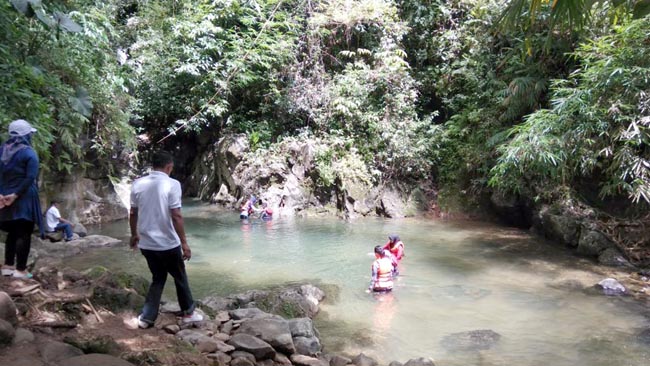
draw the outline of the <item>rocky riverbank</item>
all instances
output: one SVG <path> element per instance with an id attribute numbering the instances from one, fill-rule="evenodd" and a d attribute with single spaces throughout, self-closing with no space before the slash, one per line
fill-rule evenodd
<path id="1" fill-rule="evenodd" d="M 122 273 L 115 274 L 98 267 L 82 272 L 67 269 L 59 270 L 53 267 L 39 267 L 33 280 L 22 280 L 9 277 L 0 278 L 0 351 L 0 362 L 4 365 L 52 365 L 59 366 L 94 365 L 103 366 L 150 365 L 192 365 L 247 366 L 258 365 L 343 366 L 347 365 L 366 366 L 377 366 L 377 361 L 364 355 L 346 355 L 324 352 L 311 318 L 318 313 L 320 301 L 326 296 L 320 289 L 309 284 L 290 286 L 270 291 L 251 291 L 226 297 L 209 297 L 200 301 L 198 311 L 204 314 L 204 321 L 185 325 L 175 315 L 178 309 L 175 303 L 164 304 L 154 328 L 138 330 L 134 310 L 142 306 L 148 283 L 142 278 Z M 433 366 L 433 360 L 421 358 L 407 361 L 407 366 Z M 393 366 L 402 364 L 394 361 Z"/>

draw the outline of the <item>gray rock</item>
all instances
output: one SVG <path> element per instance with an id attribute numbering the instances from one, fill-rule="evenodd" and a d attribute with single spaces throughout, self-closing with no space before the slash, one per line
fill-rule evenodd
<path id="1" fill-rule="evenodd" d="M 195 347 L 199 352 L 204 353 L 211 353 L 215 352 L 220 349 L 219 348 L 219 343 L 224 343 L 206 336 L 203 336 L 198 339 L 196 344 Z M 225 343 L 224 346 L 226 346 Z"/>
<path id="2" fill-rule="evenodd" d="M 235 347 L 236 349 L 245 351 L 250 353 L 254 355 L 257 360 L 260 360 L 272 358 L 275 356 L 276 352 L 271 345 L 256 337 L 246 334 L 234 334 L 228 342 L 228 344 Z"/>
<path id="3" fill-rule="evenodd" d="M 321 289 L 310 284 L 300 285 L 300 293 L 304 296 L 305 300 L 309 303 L 310 307 L 310 317 L 312 317 L 318 313 L 319 309 L 319 304 L 325 297 L 325 293 Z"/>
<path id="4" fill-rule="evenodd" d="M 627 292 L 626 288 L 616 280 L 612 278 L 608 278 L 599 282 L 596 286 L 596 288 L 601 289 L 604 294 L 609 296 L 613 296 L 622 295 L 626 294 Z"/>
<path id="5" fill-rule="evenodd" d="M 83 224 L 79 223 L 75 223 L 73 226 L 73 232 L 79 235 L 79 237 L 86 237 L 88 234 L 88 232 L 86 228 Z"/>
<path id="6" fill-rule="evenodd" d="M 177 338 L 194 345 L 198 344 L 202 339 L 206 338 L 210 338 L 206 331 L 201 330 L 189 329 L 184 329 L 174 334 Z"/>
<path id="7" fill-rule="evenodd" d="M 274 361 L 270 359 L 266 359 L 266 360 L 257 361 L 256 364 L 256 366 L 274 366 Z"/>
<path id="8" fill-rule="evenodd" d="M 133 366 L 133 364 L 118 358 L 105 354 L 85 354 L 87 355 L 78 356 L 62 360 L 58 364 L 58 366 L 90 366 L 88 365 L 97 366 Z"/>
<path id="9" fill-rule="evenodd" d="M 0 292 L 0 319 L 6 321 L 12 325 L 12 326 L 16 326 L 18 322 L 16 310 L 16 306 L 10 296 L 5 292 Z"/>
<path id="10" fill-rule="evenodd" d="M 8 322 L 4 320 L 0 319 L 0 347 L 4 346 L 9 345 L 12 343 L 15 336 L 15 331 L 12 325 Z"/>
<path id="11" fill-rule="evenodd" d="M 18 328 L 15 333 L 14 342 L 16 344 L 25 343 L 29 343 L 34 342 L 35 338 L 34 334 L 30 331 L 24 328 Z"/>
<path id="12" fill-rule="evenodd" d="M 352 363 L 357 366 L 377 366 L 377 361 L 372 358 L 367 356 L 363 353 L 360 353 L 360 354 L 352 359 Z"/>
<path id="13" fill-rule="evenodd" d="M 396 361 L 392 361 L 388 366 L 405 366 L 400 362 Z"/>
<path id="14" fill-rule="evenodd" d="M 273 359 L 274 362 L 281 365 L 291 365 L 291 362 L 289 358 L 285 355 L 281 353 L 276 353 L 276 355 Z"/>
<path id="15" fill-rule="evenodd" d="M 296 353 L 303 355 L 314 356 L 321 352 L 321 345 L 317 337 L 295 337 L 294 342 Z"/>
<path id="16" fill-rule="evenodd" d="M 227 334 L 231 334 L 233 329 L 234 324 L 232 320 L 226 322 L 221 325 L 221 332 Z"/>
<path id="17" fill-rule="evenodd" d="M 181 330 L 179 326 L 175 324 L 167 324 L 169 325 L 165 325 L 163 328 L 164 331 L 170 334 L 176 334 Z"/>
<path id="18" fill-rule="evenodd" d="M 217 365 L 214 366 L 225 366 L 229 365 L 232 359 L 233 358 L 229 355 L 225 353 L 221 352 L 215 352 L 217 353 L 208 354 L 207 357 L 212 359 L 216 361 Z"/>
<path id="19" fill-rule="evenodd" d="M 404 366 L 435 366 L 433 360 L 432 360 L 428 358 L 418 358 L 414 359 L 411 359 L 404 364 Z"/>
<path id="20" fill-rule="evenodd" d="M 501 335 L 491 330 L 474 330 L 472 331 L 454 333 L 447 336 L 442 339 L 441 343 L 446 349 L 454 351 L 470 351 L 485 350 L 490 348 L 499 341 Z"/>
<path id="21" fill-rule="evenodd" d="M 382 193 L 380 199 L 380 210 L 386 217 L 393 218 L 401 218 L 405 217 L 404 211 L 405 203 L 400 194 L 396 189 L 386 188 Z"/>
<path id="22" fill-rule="evenodd" d="M 615 244 L 610 241 L 606 236 L 599 232 L 585 229 L 586 230 L 582 230 L 578 243 L 577 249 L 578 253 L 583 254 L 589 256 L 597 257 L 607 249 L 615 247 Z"/>
<path id="23" fill-rule="evenodd" d="M 49 341 L 42 345 L 42 346 L 39 350 L 42 360 L 47 364 L 54 364 L 62 360 L 83 355 L 83 351 L 71 345 L 64 343 L 56 341 Z"/>
<path id="24" fill-rule="evenodd" d="M 352 361 L 352 360 L 346 357 L 339 355 L 335 355 L 331 357 L 330 362 L 330 366 L 345 366 L 353 362 Z M 398 365 L 401 366 L 403 365 Z"/>
<path id="25" fill-rule="evenodd" d="M 228 312 L 226 311 L 220 311 L 215 315 L 215 319 L 214 320 L 221 323 L 224 323 L 230 320 L 230 316 Z"/>
<path id="26" fill-rule="evenodd" d="M 300 366 L 329 366 L 328 363 L 323 360 L 322 360 L 304 355 L 296 354 L 292 355 L 291 355 L 290 359 L 293 364 Z"/>
<path id="27" fill-rule="evenodd" d="M 568 215 L 560 215 L 552 213 L 550 207 L 544 207 L 539 211 L 541 230 L 546 237 L 559 242 L 573 247 L 577 246 L 580 230 L 580 224 L 579 219 Z"/>
<path id="28" fill-rule="evenodd" d="M 226 353 L 231 352 L 235 350 L 235 347 L 232 346 L 227 344 L 223 341 L 216 339 L 215 340 L 217 343 L 217 347 L 216 351 Z"/>
<path id="29" fill-rule="evenodd" d="M 254 307 L 252 308 L 246 308 L 231 310 L 229 313 L 232 319 L 236 320 L 249 319 L 255 318 L 268 317 L 272 315 L 267 313 L 259 309 Z"/>
<path id="30" fill-rule="evenodd" d="M 277 350 L 286 354 L 292 354 L 296 352 L 296 349 L 293 342 L 289 324 L 286 320 L 280 318 L 268 317 L 266 318 L 251 319 L 244 322 L 238 330 L 237 333 L 242 333 L 254 336 L 268 343 Z"/>
<path id="31" fill-rule="evenodd" d="M 230 366 L 253 366 L 256 364 L 245 358 L 237 357 L 234 357 L 230 363 Z"/>
<path id="32" fill-rule="evenodd" d="M 181 311 L 180 306 L 177 302 L 166 302 L 161 305 L 160 310 L 161 313 L 171 313 L 175 314 L 180 312 Z"/>
<path id="33" fill-rule="evenodd" d="M 612 248 L 606 248 L 598 257 L 598 262 L 603 265 L 621 267 L 631 267 L 631 264 L 629 262 L 618 249 Z"/>
<path id="34" fill-rule="evenodd" d="M 248 352 L 242 351 L 235 351 L 231 353 L 231 356 L 234 358 L 244 358 L 249 360 L 253 363 L 257 362 L 256 361 L 256 359 L 254 355 Z"/>
<path id="35" fill-rule="evenodd" d="M 217 333 L 213 335 L 213 338 L 217 339 L 223 342 L 227 342 L 231 337 L 229 334 L 223 333 Z"/>
<path id="36" fill-rule="evenodd" d="M 309 318 L 306 317 L 302 318 L 297 318 L 288 320 L 291 333 L 292 337 L 313 337 L 317 336 L 312 320 Z"/>
<path id="37" fill-rule="evenodd" d="M 236 300 L 222 297 L 215 296 L 205 297 L 202 301 L 201 299 L 201 304 L 206 307 L 214 311 L 215 312 L 226 311 L 235 307 L 236 305 Z"/>

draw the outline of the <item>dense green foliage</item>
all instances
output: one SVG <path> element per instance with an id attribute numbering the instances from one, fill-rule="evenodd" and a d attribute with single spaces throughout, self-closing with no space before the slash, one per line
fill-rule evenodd
<path id="1" fill-rule="evenodd" d="M 0 121 L 3 125 L 20 116 L 33 122 L 39 130 L 37 146 L 47 165 L 57 172 L 98 157 L 108 158 L 132 148 L 137 133 L 144 148 L 181 146 L 191 140 L 194 153 L 226 133 L 246 133 L 254 149 L 268 149 L 285 138 L 316 138 L 330 148 L 317 156 L 318 183 L 327 188 L 340 177 L 343 165 L 357 171 L 356 178 L 375 184 L 397 181 L 412 185 L 434 183 L 444 204 L 472 204 L 494 191 L 517 192 L 538 199 L 551 199 L 554 188 L 574 189 L 586 180 L 595 181 L 602 196 L 627 195 L 632 203 L 644 206 L 650 199 L 648 89 L 649 20 L 644 18 L 647 1 L 588 2 L 584 1 L 494 0 L 318 0 L 172 0 L 59 0 L 55 1 L 17 0 L 0 5 Z"/>
<path id="2" fill-rule="evenodd" d="M 63 1 L 54 1 L 43 4 L 39 1 L 14 1 L 17 7 L 6 1 L 0 6 L 0 22 L 3 28 L 0 34 L 0 123 L 5 126 L 13 119 L 22 118 L 29 120 L 38 130 L 34 141 L 45 170 L 69 171 L 85 159 L 96 157 L 107 159 L 112 157 L 116 148 L 133 146 L 134 139 L 132 129 L 128 124 L 132 98 L 127 92 L 124 78 L 114 56 L 113 40 L 117 35 L 109 19 L 98 9 L 93 7 L 85 8 L 73 2 Z M 20 5 L 24 5 L 24 14 L 19 11 Z"/>

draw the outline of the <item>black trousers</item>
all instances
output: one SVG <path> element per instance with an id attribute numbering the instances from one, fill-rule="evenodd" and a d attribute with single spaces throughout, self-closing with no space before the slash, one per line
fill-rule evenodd
<path id="1" fill-rule="evenodd" d="M 157 251 L 142 249 L 140 250 L 146 259 L 152 275 L 152 282 L 149 289 L 141 315 L 141 320 L 153 324 L 157 318 L 162 294 L 168 274 L 172 276 L 174 280 L 179 305 L 181 310 L 185 316 L 193 313 L 195 306 L 190 289 L 180 246 L 173 249 L 162 251 Z"/>
<path id="2" fill-rule="evenodd" d="M 7 221 L 1 223 L 2 230 L 8 233 L 6 241 L 5 252 L 5 265 L 10 266 L 15 264 L 17 271 L 25 271 L 27 267 L 27 262 L 31 247 L 31 236 L 34 229 L 34 222 L 22 219 Z"/>

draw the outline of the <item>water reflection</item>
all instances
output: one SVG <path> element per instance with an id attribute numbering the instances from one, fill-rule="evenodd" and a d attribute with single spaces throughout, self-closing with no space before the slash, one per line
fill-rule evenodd
<path id="1" fill-rule="evenodd" d="M 412 219 L 396 220 L 368 219 L 346 222 L 331 218 L 306 219 L 279 217 L 270 222 L 252 219 L 249 224 L 242 224 L 235 212 L 223 213 L 203 204 L 184 208 L 188 237 L 194 256 L 188 267 L 193 292 L 198 298 L 211 294 L 224 294 L 285 283 L 316 280 L 338 288 L 336 300 L 324 304 L 316 322 L 327 350 L 354 353 L 362 351 L 385 362 L 425 356 L 434 358 L 437 365 L 547 365 L 570 366 L 613 365 L 650 365 L 649 351 L 633 341 L 631 335 L 650 323 L 636 308 L 621 305 L 618 300 L 585 293 L 582 289 L 603 279 L 588 260 L 575 257 L 563 248 L 541 244 L 522 231 L 473 223 L 443 223 Z M 406 246 L 406 255 L 400 266 L 400 274 L 390 297 L 378 298 L 364 292 L 369 280 L 372 247 L 385 242 L 387 233 L 399 233 Z M 88 254 L 72 260 L 72 264 L 81 267 L 91 262 L 148 275 L 145 262 L 122 247 Z M 440 342 L 451 334 L 482 329 L 494 331 L 502 337 L 492 347 L 465 352 L 449 351 Z M 120 223 L 100 230 L 108 235 L 127 237 L 128 224 Z"/>

